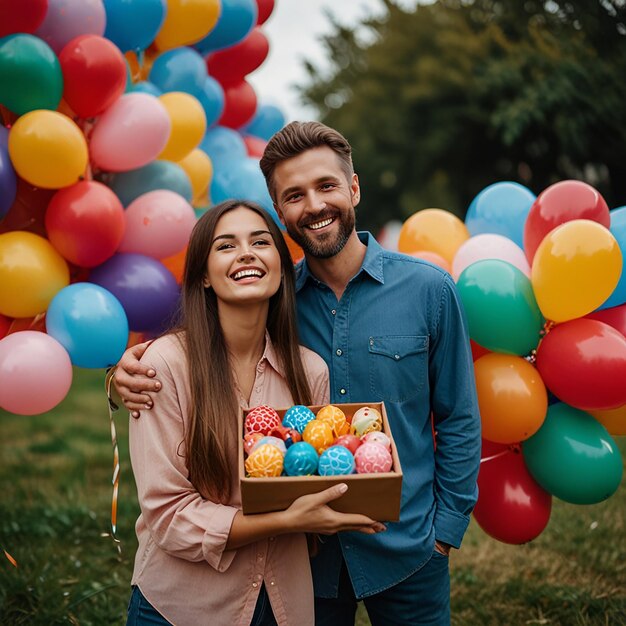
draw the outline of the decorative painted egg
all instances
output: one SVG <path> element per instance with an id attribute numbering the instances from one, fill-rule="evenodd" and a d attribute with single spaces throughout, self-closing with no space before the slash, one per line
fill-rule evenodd
<path id="1" fill-rule="evenodd" d="M 392 465 L 392 458 L 391 453 L 382 445 L 377 443 L 365 442 L 359 447 L 354 455 L 356 468 L 359 474 L 370 473 L 375 473 L 390 472 Z"/>
<path id="2" fill-rule="evenodd" d="M 246 433 L 243 442 L 244 452 L 248 455 L 250 454 L 258 441 L 263 438 L 263 434 L 258 432 L 253 433 Z"/>
<path id="3" fill-rule="evenodd" d="M 285 443 L 287 447 L 291 446 L 294 443 L 301 441 L 302 438 L 300 433 L 296 429 L 287 427 L 282 425 L 279 425 L 270 430 L 269 435 L 281 438 Z"/>
<path id="4" fill-rule="evenodd" d="M 302 437 L 305 442 L 309 443 L 314 447 L 318 454 L 321 454 L 324 450 L 332 445 L 334 441 L 334 436 L 331 428 L 328 423 L 317 419 L 314 419 L 308 423 L 303 432 Z"/>
<path id="5" fill-rule="evenodd" d="M 382 416 L 376 409 L 369 407 L 362 407 L 355 412 L 352 418 L 350 429 L 350 432 L 360 437 L 372 431 L 382 431 Z"/>
<path id="6" fill-rule="evenodd" d="M 318 411 L 316 418 L 329 424 L 336 438 L 349 432 L 349 427 L 344 412 L 334 405 L 326 405 Z"/>
<path id="7" fill-rule="evenodd" d="M 311 444 L 304 442 L 296 442 L 288 448 L 284 458 L 284 469 L 286 474 L 290 476 L 299 476 L 312 475 L 317 471 L 318 465 L 318 455 L 315 449 Z"/>
<path id="8" fill-rule="evenodd" d="M 277 437 L 273 436 L 262 436 L 255 444 L 252 448 L 252 452 L 256 449 L 261 445 L 267 444 L 276 446 L 284 456 L 287 450 L 285 442 L 281 439 Z"/>
<path id="9" fill-rule="evenodd" d="M 360 437 L 363 443 L 367 442 L 371 442 L 378 443 L 386 447 L 391 452 L 391 441 L 390 437 L 386 434 L 382 432 L 378 431 L 372 431 Z"/>
<path id="10" fill-rule="evenodd" d="M 361 439 L 355 435 L 350 434 L 346 434 L 339 437 L 335 440 L 335 445 L 340 445 L 345 447 L 353 454 L 355 453 L 357 448 L 362 444 Z"/>
<path id="11" fill-rule="evenodd" d="M 292 428 L 296 430 L 300 433 L 302 433 L 309 422 L 315 418 L 315 414 L 307 407 L 303 405 L 294 405 L 288 409 L 285 413 L 282 421 L 282 425 L 288 428 Z"/>
<path id="12" fill-rule="evenodd" d="M 244 427 L 246 432 L 259 432 L 266 436 L 271 429 L 280 424 L 280 418 L 277 413 L 272 407 L 265 405 L 261 405 L 251 409 L 247 414 L 245 418 Z"/>
<path id="13" fill-rule="evenodd" d="M 319 460 L 318 469 L 319 474 L 325 476 L 345 475 L 353 473 L 355 468 L 355 460 L 353 454 L 346 447 L 339 445 L 333 445 L 325 450 L 320 456 Z"/>
<path id="14" fill-rule="evenodd" d="M 281 475 L 283 468 L 283 455 L 279 449 L 274 445 L 267 443 L 256 448 L 248 457 L 245 462 L 245 468 L 249 476 L 254 477 L 275 477 Z"/>

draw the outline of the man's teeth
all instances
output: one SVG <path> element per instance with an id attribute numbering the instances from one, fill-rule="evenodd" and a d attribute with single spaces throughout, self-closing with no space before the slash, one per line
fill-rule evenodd
<path id="1" fill-rule="evenodd" d="M 329 219 L 324 220 L 311 224 L 308 225 L 308 228 L 313 230 L 317 230 L 322 228 L 332 223 L 333 222 L 333 218 L 329 218 Z"/>
<path id="2" fill-rule="evenodd" d="M 258 277 L 262 277 L 263 273 L 259 270 L 255 269 L 245 269 L 247 270 L 242 270 L 234 274 L 233 279 L 238 280 L 247 277 L 255 276 Z"/>

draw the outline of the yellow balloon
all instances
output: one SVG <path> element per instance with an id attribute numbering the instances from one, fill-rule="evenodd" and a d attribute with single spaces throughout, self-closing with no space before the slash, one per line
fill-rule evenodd
<path id="1" fill-rule="evenodd" d="M 597 420 L 602 423 L 610 434 L 616 436 L 622 436 L 626 435 L 626 405 L 614 409 L 606 410 L 592 410 L 588 412 Z"/>
<path id="2" fill-rule="evenodd" d="M 435 252 L 451 264 L 459 247 L 471 236 L 464 223 L 452 213 L 441 209 L 432 208 L 419 211 L 405 221 L 400 232 L 398 244 L 398 250 L 403 253 L 410 254 L 421 251 Z"/>
<path id="3" fill-rule="evenodd" d="M 11 161 L 18 175 L 36 187 L 55 189 L 75 184 L 83 175 L 88 163 L 88 151 L 85 137 L 79 128 L 71 119 L 59 112 L 47 110 L 35 110 L 18 117 L 9 134 L 8 145 Z"/>
<path id="4" fill-rule="evenodd" d="M 70 277 L 68 265 L 63 258 L 45 238 L 25 231 L 11 231 L 0 236 L 0 313 L 9 317 L 18 318 L 32 317 L 47 310 L 49 304 L 56 293 L 69 284 Z"/>
<path id="5" fill-rule="evenodd" d="M 584 316 L 597 308 L 611 295 L 620 278 L 622 269 L 622 256 L 619 245 L 609 230 L 596 222 L 588 220 L 573 220 L 557 227 L 547 234 L 537 249 L 533 262 L 531 273 L 531 281 L 538 306 L 545 318 L 558 323 Z"/>
<path id="6" fill-rule="evenodd" d="M 167 0 L 167 8 L 166 17 L 160 30 L 155 39 L 155 45 L 160 50 L 166 50 L 194 43 L 208 35 L 216 25 L 221 13 L 221 0 Z"/>
<path id="7" fill-rule="evenodd" d="M 159 154 L 158 158 L 175 161 L 179 161 L 188 155 L 192 150 L 198 146 L 204 136 L 206 129 L 206 115 L 200 102 L 192 95 L 181 92 L 168 92 L 158 97 L 167 111 L 171 122 L 171 130 L 168 141 L 163 151 Z"/>
<path id="8" fill-rule="evenodd" d="M 196 148 L 189 153 L 186 157 L 177 163 L 187 174 L 191 183 L 192 189 L 192 204 L 202 200 L 211 182 L 213 174 L 213 166 L 210 158 L 205 152 L 200 149 Z"/>

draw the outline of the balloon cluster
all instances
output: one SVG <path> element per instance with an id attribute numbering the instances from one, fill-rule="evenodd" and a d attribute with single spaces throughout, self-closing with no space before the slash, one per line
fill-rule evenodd
<path id="1" fill-rule="evenodd" d="M 540 535 L 550 519 L 552 496 L 574 504 L 594 504 L 611 496 L 620 484 L 623 468 L 621 456 L 612 436 L 626 435 L 626 275 L 622 271 L 626 242 L 626 206 L 610 210 L 598 190 L 583 182 L 566 179 L 545 189 L 536 197 L 526 188 L 514 182 L 498 182 L 482 190 L 471 203 L 464 223 L 452 214 L 436 208 L 415 213 L 402 225 L 397 249 L 444 267 L 454 278 L 467 315 L 484 440 L 475 519 L 484 531 L 502 542 L 524 543 Z"/>
<path id="2" fill-rule="evenodd" d="M 67 394 L 72 382 L 72 365 L 99 369 L 115 363 L 127 345 L 158 333 L 176 314 L 187 242 L 198 215 L 211 205 L 229 197 L 254 200 L 274 211 L 257 162 L 268 138 L 285 124 L 278 107 L 260 104 L 245 77 L 264 62 L 270 46 L 261 28 L 275 6 L 271 0 L 0 0 L 0 353 L 0 408 L 19 414 L 36 414 L 53 408 Z"/>

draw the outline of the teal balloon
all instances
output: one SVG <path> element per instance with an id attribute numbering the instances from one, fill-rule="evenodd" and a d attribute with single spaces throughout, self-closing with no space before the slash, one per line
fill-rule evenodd
<path id="1" fill-rule="evenodd" d="M 48 44 L 38 37 L 28 34 L 19 33 L 0 38 L 0 103 L 18 116 L 30 111 L 40 109 L 56 110 L 61 100 L 63 89 L 63 78 L 59 60 Z"/>
<path id="2" fill-rule="evenodd" d="M 458 278 L 457 287 L 467 315 L 470 337 L 480 345 L 492 351 L 521 356 L 527 355 L 537 346 L 544 321 L 535 299 L 531 283 L 527 276 L 511 264 L 501 260 L 489 259 L 476 262 L 467 267 Z"/>
<path id="3" fill-rule="evenodd" d="M 541 487 L 559 499 L 575 504 L 594 504 L 609 498 L 619 487 L 623 471 L 623 465 L 619 449 L 603 425 L 587 413 L 563 403 L 557 403 L 550 406 L 543 424 L 537 433 L 522 443 L 524 459 L 529 471 Z"/>
<path id="4" fill-rule="evenodd" d="M 157 160 L 141 168 L 116 174 L 107 184 L 118 197 L 125 208 L 139 196 L 151 191 L 165 189 L 173 191 L 184 197 L 191 204 L 193 194 L 190 180 L 185 171 L 175 163 L 163 160 Z"/>

